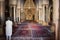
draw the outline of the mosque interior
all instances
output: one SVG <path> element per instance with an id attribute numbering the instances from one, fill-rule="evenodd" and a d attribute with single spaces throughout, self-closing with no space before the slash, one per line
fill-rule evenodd
<path id="1" fill-rule="evenodd" d="M 56 40 L 54 39 L 58 40 L 60 36 L 58 35 L 60 32 L 59 33 L 60 20 L 59 22 L 60 18 L 59 19 L 60 15 L 59 12 L 60 14 L 59 10 L 60 12 L 59 8 L 60 10 L 59 6 L 60 8 L 59 0 L 0 0 L 0 35 L 2 36 L 3 35 L 5 39 L 5 28 L 6 24 L 5 23 L 8 17 L 10 17 L 13 22 L 13 32 L 12 39 L 15 40 Z M 43 33 L 47 33 L 48 36 L 49 37 L 46 37 L 44 36 L 45 37 L 41 36 L 41 32 L 42 33 L 45 34 Z M 44 28 L 46 28 L 46 30 L 47 32 L 44 31 L 44 32 L 42 31 L 45 30 Z M 37 37 L 41 37 L 40 36 L 44 38 L 39 38 Z M 51 33 L 51 35 L 49 35 L 48 34 L 49 34 Z M 53 35 L 52 37 L 50 36 Z M 21 37 L 23 38 L 18 38 Z M 2 40 L 4 39 L 2 39 L 0 38 Z M 27 38 L 24 38 L 25 37 Z"/>

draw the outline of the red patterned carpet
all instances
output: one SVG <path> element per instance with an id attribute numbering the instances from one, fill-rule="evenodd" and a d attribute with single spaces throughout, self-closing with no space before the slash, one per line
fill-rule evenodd
<path id="1" fill-rule="evenodd" d="M 43 26 L 36 22 L 32 21 L 25 21 L 20 24 L 18 24 L 14 31 L 13 36 L 13 40 L 52 40 L 52 36 L 51 31 L 47 28 Z M 54 40 L 54 39 L 53 38 L 53 40 Z"/>

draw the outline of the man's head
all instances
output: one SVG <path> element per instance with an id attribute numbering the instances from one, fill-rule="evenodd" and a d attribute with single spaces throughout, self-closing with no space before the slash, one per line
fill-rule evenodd
<path id="1" fill-rule="evenodd" d="M 11 20 L 10 16 L 9 18 L 8 16 L 7 20 Z"/>

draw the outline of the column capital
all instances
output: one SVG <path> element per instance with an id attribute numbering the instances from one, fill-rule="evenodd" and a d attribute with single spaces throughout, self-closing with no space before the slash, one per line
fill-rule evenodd
<path id="1" fill-rule="evenodd" d="M 49 0 L 43 0 L 43 4 L 49 4 Z"/>
<path id="2" fill-rule="evenodd" d="M 17 4 L 17 0 L 9 0 L 9 5 L 16 5 Z"/>
<path id="3" fill-rule="evenodd" d="M 46 5 L 46 7 L 47 9 L 49 5 Z"/>

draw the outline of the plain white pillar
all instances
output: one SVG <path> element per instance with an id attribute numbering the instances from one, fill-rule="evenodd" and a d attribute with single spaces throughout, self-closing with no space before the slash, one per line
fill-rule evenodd
<path id="1" fill-rule="evenodd" d="M 0 8 L 1 7 L 0 11 L 2 23 L 4 23 L 5 18 L 3 17 L 5 17 L 4 12 L 5 8 L 4 7 L 4 1 L 1 1 L 1 2 L 0 6 L 1 4 Z"/>
<path id="2" fill-rule="evenodd" d="M 45 5 L 43 5 L 43 20 L 45 23 Z"/>
<path id="3" fill-rule="evenodd" d="M 59 0 L 53 0 L 53 23 L 55 23 L 56 27 L 55 26 L 56 30 L 55 28 L 56 36 L 56 40 L 58 40 L 58 26 L 59 14 Z"/>
<path id="4" fill-rule="evenodd" d="M 14 8 L 14 23 L 15 21 L 15 17 L 16 11 L 15 6 L 13 6 Z"/>

